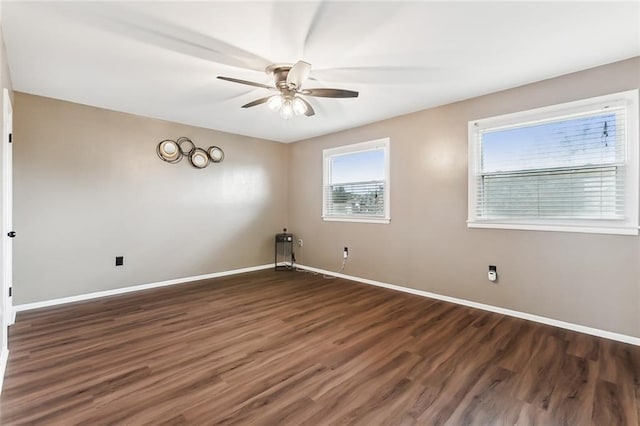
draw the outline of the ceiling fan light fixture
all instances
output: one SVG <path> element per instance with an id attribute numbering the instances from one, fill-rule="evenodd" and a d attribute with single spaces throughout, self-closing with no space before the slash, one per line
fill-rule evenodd
<path id="1" fill-rule="evenodd" d="M 283 99 L 282 95 L 273 95 L 267 102 L 267 104 L 268 108 L 274 111 L 280 110 L 283 104 L 284 99 Z"/>
<path id="2" fill-rule="evenodd" d="M 288 99 L 285 99 L 280 110 L 280 115 L 283 119 L 287 120 L 291 118 L 292 117 L 294 113 L 293 104 L 292 100 Z"/>
<path id="3" fill-rule="evenodd" d="M 356 91 L 332 88 L 308 88 L 303 90 L 302 86 L 310 76 L 311 64 L 304 61 L 299 61 L 294 64 L 276 63 L 270 65 L 264 70 L 274 80 L 273 85 L 266 85 L 261 83 L 222 76 L 218 76 L 218 79 L 240 84 L 272 90 L 280 93 L 256 99 L 241 106 L 241 108 L 251 108 L 265 104 L 270 110 L 279 112 L 281 118 L 288 120 L 295 115 L 302 115 L 309 117 L 316 115 L 314 108 L 307 100 L 306 96 L 326 98 L 356 98 L 360 94 Z M 183 156 L 191 153 L 182 151 Z"/>
<path id="4" fill-rule="evenodd" d="M 306 113 L 307 111 L 307 106 L 299 97 L 295 97 L 293 100 L 293 110 L 296 115 L 301 115 Z"/>

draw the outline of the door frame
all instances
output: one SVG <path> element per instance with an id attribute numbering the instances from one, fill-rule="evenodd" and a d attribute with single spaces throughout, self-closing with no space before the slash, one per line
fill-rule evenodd
<path id="1" fill-rule="evenodd" d="M 7 327 L 15 322 L 15 313 L 13 309 L 13 296 L 9 296 L 12 285 L 12 255 L 13 241 L 8 235 L 13 225 L 12 223 L 13 201 L 12 168 L 13 164 L 12 157 L 12 142 L 9 142 L 13 132 L 13 111 L 9 91 L 3 87 L 2 98 L 3 96 L 3 122 L 2 145 L 2 237 L 3 244 L 2 257 L 2 286 L 0 298 L 3 308 L 3 328 Z"/>
<path id="2" fill-rule="evenodd" d="M 9 288 L 12 277 L 12 239 L 8 235 L 11 226 L 12 202 L 12 145 L 9 141 L 9 136 L 12 132 L 13 122 L 13 112 L 8 90 L 3 87 L 2 96 L 3 111 L 2 138 L 1 146 L 2 159 L 0 165 L 2 169 L 2 184 L 0 188 L 2 192 L 0 200 L 2 204 L 2 253 L 0 261 L 0 305 L 2 309 L 2 315 L 0 335 L 0 394 L 1 392 L 9 354 L 8 343 L 8 327 L 15 321 L 15 314 L 12 304 L 12 300 L 9 296 Z"/>

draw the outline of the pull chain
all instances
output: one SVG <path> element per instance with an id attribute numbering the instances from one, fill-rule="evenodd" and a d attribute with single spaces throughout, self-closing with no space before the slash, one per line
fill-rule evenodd
<path id="1" fill-rule="evenodd" d="M 605 121 L 603 131 L 603 135 L 602 133 L 601 140 L 605 142 L 604 143 L 605 147 L 608 147 L 608 143 L 607 139 L 609 135 L 608 130 L 608 123 L 609 122 Z"/>

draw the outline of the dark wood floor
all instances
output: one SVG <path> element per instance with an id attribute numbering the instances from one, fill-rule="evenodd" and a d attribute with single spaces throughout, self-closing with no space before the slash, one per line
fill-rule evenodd
<path id="1" fill-rule="evenodd" d="M 263 271 L 18 314 L 10 335 L 10 356 L 0 405 L 2 424 L 156 424 L 322 425 L 326 424 L 525 425 L 637 425 L 640 411 L 640 348 L 508 317 L 338 279 L 330 280 L 304 273 Z"/>

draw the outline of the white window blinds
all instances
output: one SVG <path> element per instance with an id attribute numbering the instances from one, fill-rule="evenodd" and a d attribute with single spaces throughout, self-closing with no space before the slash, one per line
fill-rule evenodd
<path id="1" fill-rule="evenodd" d="M 388 222 L 389 218 L 388 155 L 388 139 L 379 140 L 324 150 L 323 218 L 330 220 L 384 221 Z"/>
<path id="2" fill-rule="evenodd" d="M 584 225 L 611 228 L 626 228 L 637 235 L 637 134 L 637 112 L 634 120 L 630 120 L 629 103 L 611 98 L 609 102 L 576 106 L 575 111 L 565 105 L 556 114 L 548 110 L 538 118 L 534 111 L 513 123 L 503 122 L 496 126 L 472 124 L 470 128 L 470 148 L 474 153 L 470 169 L 470 223 L 526 223 L 536 225 L 554 224 L 567 227 Z M 629 122 L 635 123 L 636 129 L 629 129 Z"/>

